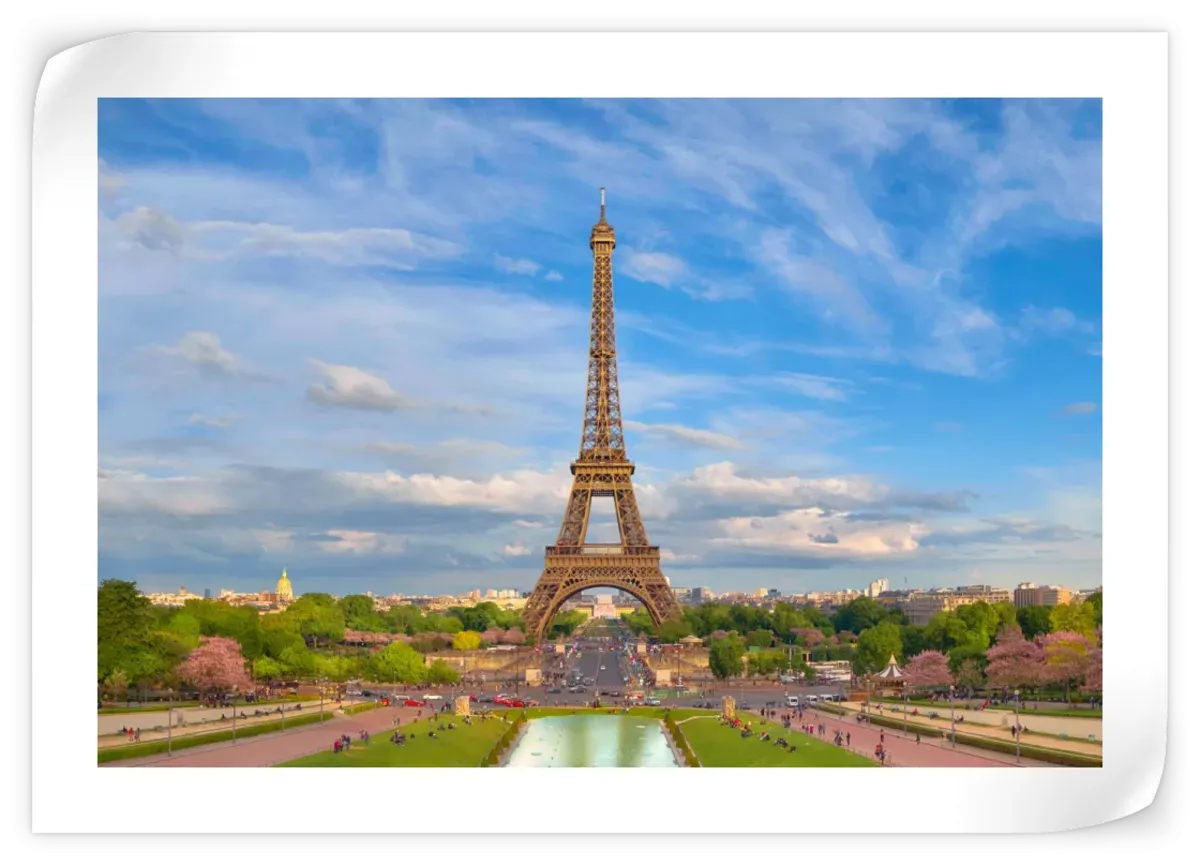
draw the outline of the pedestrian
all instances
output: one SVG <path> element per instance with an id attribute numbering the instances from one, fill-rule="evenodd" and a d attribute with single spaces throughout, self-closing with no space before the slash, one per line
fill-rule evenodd
<path id="1" fill-rule="evenodd" d="M 847 731 L 845 736 L 846 740 L 846 746 L 849 750 L 851 741 L 851 735 L 849 731 Z"/>
<path id="2" fill-rule="evenodd" d="M 915 737 L 916 743 L 919 747 L 921 740 L 920 733 L 916 731 Z"/>
<path id="3" fill-rule="evenodd" d="M 140 742 L 140 727 L 135 730 L 135 741 Z"/>
<path id="4" fill-rule="evenodd" d="M 880 745 L 882 746 L 884 743 L 884 735 L 885 735 L 881 730 L 880 737 Z"/>

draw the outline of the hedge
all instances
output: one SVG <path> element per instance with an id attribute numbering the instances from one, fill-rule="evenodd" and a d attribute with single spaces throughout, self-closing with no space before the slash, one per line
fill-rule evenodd
<path id="1" fill-rule="evenodd" d="M 1058 765 L 1076 767 L 1101 767 L 1103 763 L 1102 758 L 1090 755 L 1049 749 L 1039 746 L 1022 744 L 1020 751 L 1022 755 L 1039 761 Z M 1017 750 L 1015 742 L 974 735 L 955 729 L 954 740 L 959 743 L 986 750 L 1015 755 Z M 870 715 L 871 725 L 904 730 L 904 721 L 892 718 Z M 910 721 L 907 726 L 911 730 L 936 737 L 947 731 L 940 728 L 929 727 Z M 850 714 L 846 709 L 834 706 L 822 705 L 820 710 L 844 716 Z"/>
<path id="2" fill-rule="evenodd" d="M 375 709 L 382 705 L 374 702 L 362 702 L 344 707 L 342 711 L 346 716 L 350 716 Z"/>
<path id="3" fill-rule="evenodd" d="M 505 731 L 484 759 L 482 766 L 497 766 L 501 757 L 505 751 L 515 740 L 519 732 L 524 726 L 529 718 L 523 713 L 511 722 L 509 729 Z"/>
<path id="4" fill-rule="evenodd" d="M 98 751 L 98 763 L 100 764 L 167 752 L 167 740 L 159 740 L 140 744 L 105 749 Z M 171 744 L 172 752 L 197 746 L 229 740 L 233 738 L 232 731 L 215 731 L 188 736 L 173 738 Z M 273 722 L 248 725 L 237 730 L 238 739 L 247 738 L 266 733 L 280 731 L 280 725 Z M 312 714 L 286 719 L 282 725 L 284 729 L 316 723 L 333 717 L 332 711 L 322 714 Z"/>
<path id="5" fill-rule="evenodd" d="M 700 767 L 701 764 L 691 748 L 679 727 L 677 722 L 670 718 L 666 718 L 664 722 L 673 741 L 682 755 L 684 756 L 685 764 L 689 767 Z"/>

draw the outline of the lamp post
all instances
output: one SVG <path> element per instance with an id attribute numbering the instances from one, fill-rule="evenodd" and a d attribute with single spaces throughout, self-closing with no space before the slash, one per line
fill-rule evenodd
<path id="1" fill-rule="evenodd" d="M 236 722 L 237 718 L 236 701 L 237 694 L 235 693 L 231 702 L 233 720 L 232 727 L 232 742 L 236 744 Z"/>
<path id="2" fill-rule="evenodd" d="M 172 703 L 172 689 L 168 688 L 167 690 L 168 696 L 168 725 L 167 748 L 167 754 L 170 755 L 172 750 L 172 718 L 173 714 Z"/>
<path id="3" fill-rule="evenodd" d="M 1020 765 L 1020 740 L 1021 728 L 1019 716 L 1020 700 L 1020 690 L 1014 691 L 1015 703 L 1015 709 L 1016 745 L 1016 763 Z"/>
<path id="4" fill-rule="evenodd" d="M 903 731 L 906 738 L 907 736 L 907 725 L 908 713 L 907 709 L 908 703 L 908 688 L 906 682 L 903 687 L 903 701 L 904 709 L 903 713 L 904 717 L 904 727 Z"/>
<path id="5" fill-rule="evenodd" d="M 952 747 L 956 747 L 955 733 L 956 727 L 956 721 L 953 703 L 953 688 L 950 688 L 948 699 L 950 706 L 950 742 Z"/>

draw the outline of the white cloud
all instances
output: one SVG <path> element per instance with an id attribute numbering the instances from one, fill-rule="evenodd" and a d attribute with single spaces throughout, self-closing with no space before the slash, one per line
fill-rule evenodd
<path id="1" fill-rule="evenodd" d="M 708 430 L 673 424 L 654 424 L 628 420 L 623 423 L 629 429 L 669 440 L 676 443 L 710 449 L 727 450 L 744 450 L 746 445 L 732 436 Z"/>
<path id="2" fill-rule="evenodd" d="M 1098 407 L 1094 402 L 1085 401 L 1083 402 L 1077 402 L 1066 405 L 1062 410 L 1062 414 L 1067 415 L 1081 415 L 1094 413 Z"/>
<path id="3" fill-rule="evenodd" d="M 116 218 L 116 226 L 129 243 L 154 251 L 179 252 L 184 246 L 184 229 L 175 219 L 168 214 L 143 205 Z"/>
<path id="4" fill-rule="evenodd" d="M 188 420 L 189 425 L 198 425 L 215 428 L 228 428 L 233 422 L 233 417 L 210 417 L 197 413 L 193 413 Z"/>
<path id="5" fill-rule="evenodd" d="M 831 401 L 845 401 L 847 397 L 845 380 L 823 376 L 799 373 L 783 372 L 771 378 L 770 382 L 785 389 L 792 390 L 810 398 Z"/>
<path id="6" fill-rule="evenodd" d="M 399 554 L 405 552 L 405 540 L 401 536 L 376 532 L 340 529 L 342 530 L 330 530 L 324 533 L 333 539 L 316 541 L 316 546 L 324 552 L 335 554 L 368 555 L 381 554 Z"/>
<path id="7" fill-rule="evenodd" d="M 186 229 L 200 256 L 231 257 L 255 256 L 312 258 L 336 265 L 351 266 L 379 265 L 406 268 L 423 259 L 451 258 L 460 254 L 463 248 L 456 243 L 398 228 L 382 228 L 376 227 L 305 231 L 286 225 L 229 221 L 207 221 L 187 224 Z"/>
<path id="8" fill-rule="evenodd" d="M 181 517 L 205 516 L 231 512 L 236 506 L 220 487 L 219 480 L 192 476 L 154 477 L 136 471 L 100 469 L 98 473 L 99 505 L 102 512 L 112 513 L 131 512 L 152 512 Z"/>
<path id="9" fill-rule="evenodd" d="M 240 365 L 235 355 L 222 347 L 219 337 L 215 333 L 197 331 L 187 333 L 171 346 L 158 346 L 151 348 L 155 353 L 180 357 L 203 370 L 230 374 L 238 372 Z"/>
<path id="10" fill-rule="evenodd" d="M 850 521 L 847 514 L 829 514 L 817 508 L 803 508 L 768 517 L 735 517 L 717 521 L 724 535 L 712 540 L 719 547 L 733 547 L 780 553 L 797 553 L 828 558 L 861 557 L 886 557 L 914 553 L 920 545 L 920 539 L 929 532 L 922 524 Z"/>
<path id="11" fill-rule="evenodd" d="M 390 412 L 409 407 L 409 403 L 381 377 L 352 366 L 334 365 L 315 360 L 311 363 L 325 378 L 326 382 L 314 382 L 308 387 L 307 396 L 310 401 L 323 404 L 373 411 Z"/>
<path id="12" fill-rule="evenodd" d="M 556 270 L 551 270 L 546 273 L 544 278 L 548 281 L 556 282 L 563 280 L 563 275 Z"/>
<path id="13" fill-rule="evenodd" d="M 671 287 L 688 273 L 687 265 L 677 256 L 659 252 L 633 252 L 619 258 L 619 268 L 620 272 L 642 282 L 657 284 L 664 287 Z"/>
<path id="14" fill-rule="evenodd" d="M 530 555 L 531 549 L 527 546 L 516 544 L 506 544 L 502 552 L 505 557 L 520 557 Z"/>
<path id="15" fill-rule="evenodd" d="M 1089 334 L 1094 332 L 1096 326 L 1091 322 L 1081 320 L 1071 311 L 1062 307 L 1044 308 L 1026 304 L 1022 309 L 1018 326 L 1019 331 L 1022 335 L 1029 334 L 1042 333 L 1053 336 L 1076 332 Z"/>
<path id="16" fill-rule="evenodd" d="M 808 503 L 826 499 L 863 504 L 881 501 L 886 495 L 889 489 L 864 478 L 803 478 L 795 476 L 769 477 L 749 477 L 739 474 L 733 463 L 723 462 L 695 468 L 693 472 L 673 485 L 685 495 L 700 495 L 719 500 L 743 500 L 764 503 Z"/>
<path id="17" fill-rule="evenodd" d="M 550 513 L 563 509 L 570 489 L 570 473 L 564 469 L 554 469 L 544 472 L 525 470 L 478 480 L 428 474 L 403 475 L 390 471 L 381 474 L 359 473 L 341 473 L 336 477 L 355 493 L 376 496 L 392 502 L 406 502 L 448 508 L 474 508 L 488 511 L 514 513 Z"/>
<path id="18" fill-rule="evenodd" d="M 494 265 L 497 270 L 504 273 L 533 276 L 537 273 L 540 267 L 536 262 L 528 259 L 516 259 L 497 254 L 494 258 Z"/>

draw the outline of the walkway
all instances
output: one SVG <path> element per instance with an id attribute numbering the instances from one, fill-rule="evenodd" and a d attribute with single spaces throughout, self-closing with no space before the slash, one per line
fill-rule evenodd
<path id="1" fill-rule="evenodd" d="M 1055 736 L 1030 730 L 1021 734 L 1022 744 L 1098 757 L 1102 756 L 1102 741 L 1092 742 L 1070 739 L 1061 739 Z M 954 725 L 955 730 L 963 734 L 1011 742 L 1015 741 L 1009 728 L 997 725 L 989 718 L 990 724 L 972 723 L 958 723 Z M 948 718 L 930 719 L 927 714 L 915 716 L 909 714 L 910 723 L 946 731 L 948 735 L 952 725 Z M 852 726 L 860 726 L 854 723 L 853 717 L 862 711 L 862 705 L 859 701 L 836 704 L 851 713 L 850 720 Z M 990 711 L 983 713 L 970 710 L 956 710 L 956 716 L 964 716 L 969 722 L 974 715 L 997 714 Z M 886 703 L 883 714 L 885 718 L 899 722 L 905 718 L 902 712 L 889 712 Z M 880 714 L 873 703 L 869 715 L 876 717 Z M 1052 720 L 1070 721 L 1089 720 L 1065 718 Z M 1023 715 L 1021 720 L 1024 727 L 1026 719 Z M 1008 713 L 1003 714 L 1008 717 L 1013 717 Z"/>
<path id="2" fill-rule="evenodd" d="M 960 745 L 953 746 L 939 739 L 922 738 L 921 744 L 917 744 L 915 733 L 910 732 L 907 736 L 901 731 L 855 723 L 853 719 L 821 713 L 805 712 L 805 722 L 826 724 L 825 740 L 830 742 L 838 731 L 850 736 L 851 749 L 874 758 L 874 750 L 883 734 L 884 749 L 891 757 L 894 765 L 900 767 L 963 767 L 986 768 L 1016 767 L 1016 756 Z M 1020 766 L 1045 766 L 1046 764 L 1023 757 Z"/>
<path id="3" fill-rule="evenodd" d="M 267 767 L 311 754 L 331 747 L 334 740 L 343 734 L 356 738 L 358 731 L 365 730 L 372 735 L 391 729 L 394 718 L 399 717 L 401 724 L 414 720 L 420 710 L 413 708 L 383 707 L 351 716 L 338 716 L 329 721 L 275 733 L 264 734 L 235 742 L 225 742 L 189 748 L 170 755 L 160 754 L 109 763 L 101 766 L 204 767 Z"/>
<path id="4" fill-rule="evenodd" d="M 141 742 L 167 739 L 167 710 L 159 712 L 131 713 L 99 716 L 98 729 L 98 747 L 102 749 L 130 745 L 128 738 L 119 732 L 122 726 L 141 728 Z M 232 717 L 234 710 L 230 708 L 207 709 L 194 707 L 172 710 L 173 722 L 172 737 L 176 739 L 193 734 L 233 729 Z M 257 706 L 250 704 L 237 706 L 237 725 L 239 729 L 266 723 L 279 723 L 281 705 Z M 323 705 L 318 701 L 307 701 L 299 704 L 294 702 L 283 706 L 285 718 L 289 719 L 304 715 L 319 714 Z M 329 712 L 339 705 L 333 701 L 324 701 L 324 711 Z M 353 701 L 344 701 L 343 707 L 354 705 Z M 262 712 L 257 718 L 254 714 L 255 708 Z"/>

